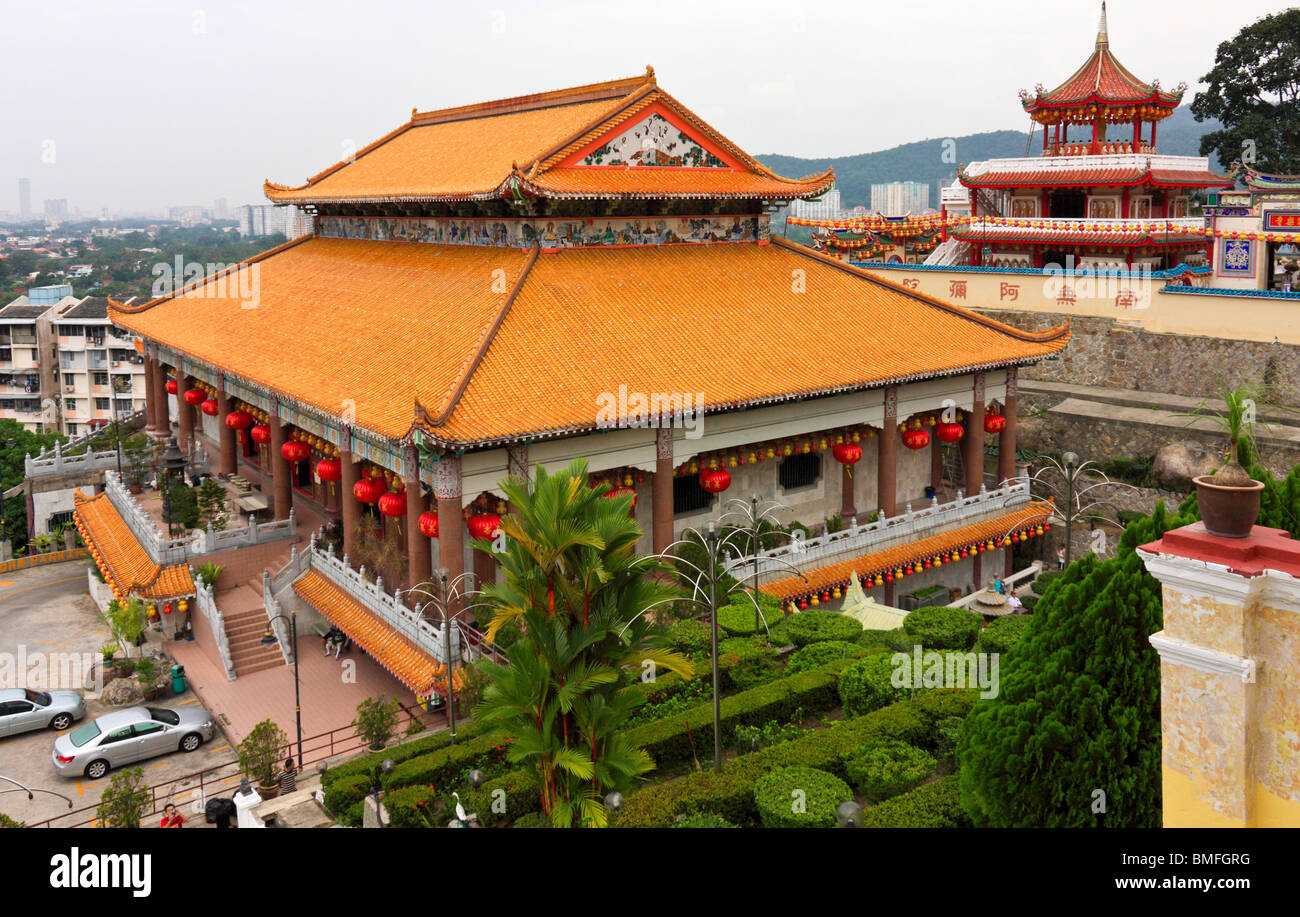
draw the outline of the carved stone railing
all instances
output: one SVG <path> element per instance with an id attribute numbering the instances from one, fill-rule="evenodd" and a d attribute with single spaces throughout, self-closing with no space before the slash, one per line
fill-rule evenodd
<path id="1" fill-rule="evenodd" d="M 1028 476 L 1021 476 L 996 489 L 986 490 L 982 484 L 980 494 L 965 497 L 959 489 L 957 500 L 942 504 L 935 499 L 927 506 L 915 511 L 908 503 L 904 512 L 891 517 L 881 517 L 873 522 L 850 525 L 842 530 L 807 539 L 793 540 L 788 544 L 760 552 L 758 556 L 759 583 L 792 575 L 790 568 L 803 569 L 823 566 L 848 558 L 907 544 L 962 523 L 986 517 L 990 513 L 1029 503 L 1031 498 Z M 755 558 L 751 555 L 744 557 L 730 557 L 724 563 L 724 570 L 744 581 L 753 575 Z"/>
<path id="2" fill-rule="evenodd" d="M 308 549 L 311 568 L 327 578 L 379 619 L 438 661 L 445 664 L 447 660 L 442 627 L 426 619 L 424 604 L 411 609 L 385 590 L 382 576 L 377 576 L 373 583 L 366 580 L 364 566 L 358 572 L 351 568 L 346 555 L 338 558 L 331 547 L 321 551 L 314 539 Z M 449 636 L 451 660 L 461 660 L 461 637 L 458 627 L 453 627 Z M 379 647 L 369 647 L 369 652 L 377 652 Z"/>
<path id="3" fill-rule="evenodd" d="M 196 596 L 195 606 L 205 617 L 213 634 L 228 680 L 234 681 L 236 677 L 223 617 L 215 602 L 212 587 L 196 578 L 195 583 Z"/>
<path id="4" fill-rule="evenodd" d="M 290 617 L 282 611 L 282 607 L 278 599 L 271 589 L 271 577 L 269 571 L 264 569 L 262 575 L 264 608 L 268 619 L 268 623 L 277 640 L 286 665 L 293 665 L 294 661 L 292 645 L 292 639 L 289 633 Z"/>
<path id="5" fill-rule="evenodd" d="M 105 470 L 105 490 L 115 508 L 127 523 L 128 527 L 155 564 L 166 565 L 184 563 L 207 554 L 297 538 L 297 526 L 295 514 L 291 508 L 288 519 L 259 523 L 252 522 L 240 527 L 218 531 L 210 525 L 205 531 L 174 538 L 164 538 L 155 525 L 153 519 L 146 513 L 114 470 Z"/>
<path id="6" fill-rule="evenodd" d="M 56 442 L 52 450 L 43 449 L 38 456 L 32 457 L 29 453 L 25 458 L 25 476 L 31 478 L 48 476 L 82 471 L 93 472 L 117 467 L 119 459 L 123 458 L 116 449 L 84 452 L 70 456 L 70 451 L 86 447 L 103 436 L 103 428 L 76 436 L 65 443 Z M 122 417 L 120 422 L 125 425 L 132 425 L 143 417 L 142 410 Z"/>

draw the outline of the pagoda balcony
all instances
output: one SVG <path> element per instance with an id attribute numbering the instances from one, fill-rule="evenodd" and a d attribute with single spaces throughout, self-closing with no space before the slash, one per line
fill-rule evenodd
<path id="1" fill-rule="evenodd" d="M 966 177 L 976 179 L 991 173 L 1029 173 L 1044 175 L 1054 172 L 1071 173 L 1084 169 L 1099 172 L 1105 170 L 1179 172 L 1202 174 L 1212 171 L 1208 157 L 1168 155 L 1151 152 L 1130 152 L 1088 153 L 1054 155 L 991 159 L 970 163 L 963 172 Z M 1090 143 L 1084 143 L 1084 148 L 1090 148 Z M 1079 144 L 1061 145 L 1073 147 Z"/>
<path id="2" fill-rule="evenodd" d="M 1130 154 L 1134 152 L 1133 145 L 1130 141 L 1116 142 L 1107 142 L 1101 145 L 1094 155 L 1092 141 L 1084 141 L 1056 144 L 1052 144 L 1041 153 L 1041 157 L 1100 155 L 1113 155 Z M 1152 156 L 1157 155 L 1155 147 L 1151 144 L 1146 142 L 1140 142 L 1136 153 L 1146 156 Z"/>
<path id="3" fill-rule="evenodd" d="M 1020 230 L 1052 231 L 1072 235 L 1095 235 L 1102 239 L 1119 235 L 1130 235 L 1135 238 L 1144 235 L 1203 235 L 1205 225 L 1203 217 L 1167 218 L 1156 216 L 1121 219 L 1032 217 L 978 217 L 962 227 L 961 236 L 968 237 L 984 234 L 1001 236 Z"/>

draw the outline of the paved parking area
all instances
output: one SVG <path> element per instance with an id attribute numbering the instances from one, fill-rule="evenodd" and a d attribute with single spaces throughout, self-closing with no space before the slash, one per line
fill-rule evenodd
<path id="1" fill-rule="evenodd" d="M 98 655 L 98 649 L 111 638 L 87 591 L 87 562 L 77 561 L 18 571 L 0 577 L 0 653 L 6 653 L 7 669 L 0 663 L 0 675 L 13 677 L 17 659 L 27 661 L 26 673 L 39 672 L 39 661 L 33 668 L 32 658 L 57 653 Z M 0 781 L 0 812 L 27 824 L 58 817 L 56 824 L 71 825 L 91 819 L 94 813 L 77 811 L 96 805 L 109 777 L 96 781 L 60 777 L 54 772 L 51 755 L 56 733 L 44 730 L 0 739 L 0 774 L 33 788 L 58 792 L 73 802 L 40 792 L 30 802 L 23 792 L 4 792 L 13 786 Z M 238 780 L 230 766 L 199 779 L 190 775 L 234 760 L 234 753 L 221 732 L 215 738 L 190 755 L 178 752 L 140 763 L 148 785 L 167 784 L 158 794 L 159 806 L 168 800 L 176 802 L 189 818 L 202 822 L 200 811 L 203 795 L 229 795 Z M 87 718 L 94 718 L 112 710 L 99 702 L 93 678 L 88 685 L 51 684 L 53 688 L 82 687 L 87 698 Z M 170 695 L 155 702 L 159 706 L 185 707 L 198 703 L 191 690 L 179 695 Z"/>

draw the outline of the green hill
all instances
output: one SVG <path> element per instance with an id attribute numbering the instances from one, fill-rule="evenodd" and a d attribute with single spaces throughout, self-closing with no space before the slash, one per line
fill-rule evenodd
<path id="1" fill-rule="evenodd" d="M 774 154 L 756 157 L 779 175 L 799 177 L 834 168 L 844 208 L 870 205 L 870 184 L 897 181 L 923 181 L 931 184 L 930 202 L 937 210 L 940 188 L 955 179 L 957 165 L 990 158 L 1020 157 L 1041 152 L 1041 134 L 1036 134 L 1032 140 L 1023 132 L 1001 130 L 955 137 L 948 158 L 957 162 L 944 162 L 947 139 L 939 138 L 918 141 L 882 151 L 834 158 L 813 159 Z M 1157 130 L 1157 147 L 1161 153 L 1173 155 L 1199 155 L 1200 136 L 1219 127 L 1217 122 L 1196 123 L 1188 106 L 1182 106 L 1160 124 Z M 1110 140 L 1132 139 L 1131 129 L 1116 128 L 1111 131 Z M 1075 126 L 1072 136 L 1083 137 L 1083 130 Z"/>

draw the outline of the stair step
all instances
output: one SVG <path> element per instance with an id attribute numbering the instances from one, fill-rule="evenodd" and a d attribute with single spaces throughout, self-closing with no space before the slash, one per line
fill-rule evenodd
<path id="1" fill-rule="evenodd" d="M 246 675 L 256 672 L 285 665 L 282 658 L 277 658 L 268 660 L 248 663 L 235 663 L 236 675 Z"/>

